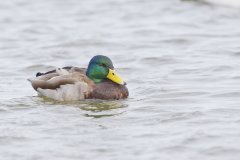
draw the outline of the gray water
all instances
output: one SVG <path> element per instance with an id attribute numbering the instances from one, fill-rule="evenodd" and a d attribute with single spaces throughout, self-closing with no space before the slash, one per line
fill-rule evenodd
<path id="1" fill-rule="evenodd" d="M 48 159 L 115 160 L 180 160 L 206 160 L 240 160 L 240 29 L 240 9 L 230 5 L 222 5 L 207 3 L 199 1 L 161 0 L 90 0 L 83 1 L 73 0 L 12 0 L 10 1 L 1 1 L 0 6 L 0 114 L 0 160 L 44 160 Z M 39 97 L 26 79 L 34 76 L 36 72 L 48 70 L 69 65 L 86 67 L 91 57 L 97 54 L 103 54 L 110 57 L 118 71 L 128 84 L 130 96 L 127 100 L 113 101 L 89 100 L 85 101 L 62 103 Z"/>

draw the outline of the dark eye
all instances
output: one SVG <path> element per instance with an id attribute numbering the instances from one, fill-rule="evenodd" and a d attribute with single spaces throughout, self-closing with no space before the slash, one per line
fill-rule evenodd
<path id="1" fill-rule="evenodd" d="M 102 65 L 100 66 L 106 67 L 106 64 L 103 63 L 99 65 Z"/>

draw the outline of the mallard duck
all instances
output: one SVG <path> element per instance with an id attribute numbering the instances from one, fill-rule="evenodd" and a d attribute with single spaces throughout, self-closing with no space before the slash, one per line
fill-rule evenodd
<path id="1" fill-rule="evenodd" d="M 93 57 L 90 61 L 87 69 L 84 68 L 72 67 L 73 66 L 60 68 L 43 73 L 38 72 L 35 78 L 28 79 L 31 83 L 33 88 L 38 92 L 39 96 L 44 96 L 56 100 L 63 101 L 67 101 L 89 99 L 102 99 L 106 100 L 113 99 L 122 99 L 127 98 L 129 94 L 127 89 L 126 84 L 119 75 L 115 72 L 114 67 L 112 61 L 107 57 L 102 55 L 98 55 Z"/>

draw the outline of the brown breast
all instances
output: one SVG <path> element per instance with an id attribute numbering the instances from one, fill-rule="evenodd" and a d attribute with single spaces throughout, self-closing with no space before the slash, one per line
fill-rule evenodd
<path id="1" fill-rule="evenodd" d="M 89 97 L 89 98 L 104 99 L 106 100 L 111 99 L 122 99 L 127 98 L 129 94 L 128 90 L 126 86 L 117 84 L 111 81 L 107 80 L 107 81 L 97 84 L 94 84 L 92 92 Z"/>

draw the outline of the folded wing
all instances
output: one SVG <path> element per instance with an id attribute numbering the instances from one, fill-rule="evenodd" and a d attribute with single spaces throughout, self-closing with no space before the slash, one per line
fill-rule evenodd
<path id="1" fill-rule="evenodd" d="M 37 91 L 40 96 L 45 96 L 53 99 L 62 101 L 79 100 L 85 99 L 85 96 L 89 94 L 88 92 L 92 89 L 89 88 L 88 82 L 89 84 L 89 79 L 85 76 L 84 71 L 78 71 L 73 68 L 69 70 L 63 69 L 57 69 L 55 70 L 57 71 L 42 75 L 32 79 L 28 79 L 31 83 L 33 88 Z"/>

